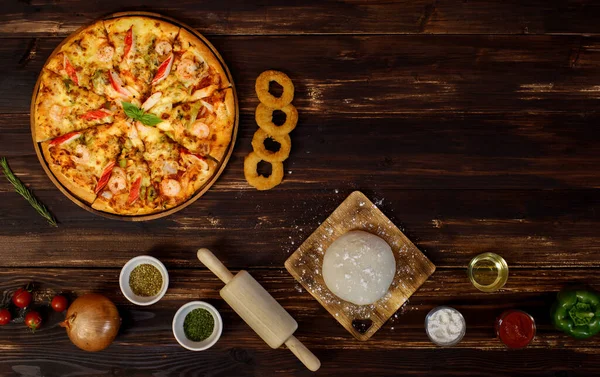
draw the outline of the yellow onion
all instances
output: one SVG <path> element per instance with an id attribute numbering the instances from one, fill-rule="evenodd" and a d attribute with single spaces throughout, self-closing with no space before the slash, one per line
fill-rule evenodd
<path id="1" fill-rule="evenodd" d="M 69 307 L 67 311 L 65 320 L 60 325 L 65 328 L 70 339 L 76 346 L 83 350 L 93 352 L 102 350 L 108 347 L 112 342 L 116 336 L 120 327 L 121 319 L 116 307 L 109 299 L 102 295 L 93 293 L 84 295 L 76 299 Z"/>

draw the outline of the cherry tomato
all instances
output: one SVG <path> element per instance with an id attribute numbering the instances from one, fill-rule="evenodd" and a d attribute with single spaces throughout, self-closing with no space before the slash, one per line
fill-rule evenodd
<path id="1" fill-rule="evenodd" d="M 68 301 L 67 301 L 66 297 L 65 297 L 61 295 L 57 295 L 52 299 L 51 304 L 51 306 L 54 311 L 58 312 L 62 312 L 66 310 L 68 305 Z"/>
<path id="2" fill-rule="evenodd" d="M 30 291 L 25 288 L 19 288 L 14 294 L 12 298 L 12 300 L 15 306 L 19 308 L 25 308 L 30 304 L 32 299 L 32 295 Z"/>
<path id="3" fill-rule="evenodd" d="M 42 322 L 42 319 L 39 313 L 35 311 L 30 311 L 25 317 L 25 324 L 34 332 L 39 328 Z"/>
<path id="4" fill-rule="evenodd" d="M 12 316 L 9 310 L 5 308 L 1 309 L 0 310 L 0 325 L 5 325 L 9 323 L 11 321 L 12 317 Z"/>

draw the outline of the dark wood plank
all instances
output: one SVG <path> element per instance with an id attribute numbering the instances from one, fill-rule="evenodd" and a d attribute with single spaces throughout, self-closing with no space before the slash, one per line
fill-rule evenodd
<path id="1" fill-rule="evenodd" d="M 93 3 L 70 0 L 55 2 L 8 0 L 3 5 L 4 11 L 0 17 L 0 35 L 66 35 L 82 25 L 112 12 L 132 10 L 153 11 L 182 20 L 206 34 L 320 34 L 328 33 L 343 34 L 412 34 L 416 33 L 453 34 L 587 34 L 600 32 L 597 22 L 600 11 L 600 6 L 595 1 L 560 1 L 550 2 L 539 0 L 525 2 L 517 1 L 490 0 L 473 2 L 420 0 L 416 1 L 380 1 L 358 0 L 330 1 L 303 0 L 292 4 L 282 0 L 251 4 L 242 0 L 219 2 L 205 0 L 195 1 L 186 0 L 174 3 L 150 4 L 142 0 L 108 1 Z"/>
<path id="2" fill-rule="evenodd" d="M 61 223 L 60 229 L 49 228 L 13 190 L 6 180 L 0 179 L 0 200 L 3 215 L 0 221 L 0 250 L 6 251 L 0 266 L 118 266 L 134 255 L 154 251 L 174 265 L 189 266 L 188 256 L 201 246 L 212 246 L 225 252 L 223 259 L 231 266 L 281 266 L 286 258 L 351 191 L 361 188 L 439 266 L 465 266 L 470 258 L 482 251 L 496 251 L 506 256 L 512 266 L 597 266 L 600 261 L 597 250 L 598 207 L 600 203 L 597 190 L 600 180 L 596 167 L 600 162 L 597 148 L 598 134 L 590 125 L 598 122 L 597 116 L 575 117 L 567 115 L 510 115 L 468 114 L 463 116 L 395 115 L 388 118 L 353 117 L 346 119 L 326 114 L 303 115 L 300 125 L 293 134 L 294 151 L 286 164 L 288 173 L 283 184 L 271 192 L 257 192 L 245 183 L 242 172 L 242 158 L 250 149 L 250 139 L 256 127 L 251 115 L 246 112 L 243 118 L 239 141 L 225 173 L 211 190 L 194 205 L 167 219 L 141 224 L 131 224 L 99 218 L 75 206 L 55 188 L 46 176 L 33 153 L 26 115 L 0 115 L 0 155 L 8 156 L 14 170 L 56 214 Z M 39 252 L 50 258 L 38 259 Z"/>
<path id="3" fill-rule="evenodd" d="M 512 271 L 506 288 L 496 294 L 481 293 L 470 285 L 463 270 L 440 269 L 434 274 L 398 313 L 368 342 L 355 341 L 330 315 L 283 270 L 253 270 L 253 274 L 299 322 L 297 336 L 319 356 L 323 363 L 323 375 L 341 375 L 357 367 L 383 375 L 400 370 L 416 374 L 425 372 L 431 368 L 440 374 L 476 375 L 493 363 L 495 372 L 485 375 L 503 375 L 508 372 L 534 375 L 542 372 L 571 370 L 590 371 L 599 364 L 599 340 L 576 341 L 565 336 L 553 329 L 548 315 L 555 293 L 568 283 L 581 282 L 600 288 L 600 278 L 594 269 L 520 269 Z M 118 269 L 44 269 L 3 269 L 0 273 L 0 290 L 9 292 L 28 281 L 37 282 L 36 302 L 45 302 L 57 291 L 79 295 L 91 291 L 103 293 L 116 302 L 124 321 L 123 328 L 115 343 L 105 351 L 94 354 L 85 353 L 74 348 L 58 324 L 62 315 L 44 311 L 46 323 L 36 334 L 29 334 L 22 324 L 14 324 L 1 328 L 3 341 L 0 347 L 0 374 L 12 373 L 18 367 L 39 368 L 45 376 L 49 371 L 61 375 L 78 372 L 82 375 L 96 375 L 107 372 L 137 375 L 159 370 L 166 375 L 194 375 L 199 370 L 212 370 L 217 375 L 248 375 L 282 373 L 297 375 L 308 375 L 299 362 L 286 350 L 270 350 L 217 295 L 222 285 L 208 270 L 184 270 L 170 268 L 171 286 L 164 299 L 150 308 L 133 307 L 118 291 Z M 215 305 L 223 316 L 225 327 L 221 341 L 209 352 L 191 353 L 178 346 L 172 336 L 170 325 L 172 316 L 180 305 L 195 299 L 207 300 Z M 467 335 L 457 348 L 444 350 L 435 348 L 427 339 L 423 329 L 424 318 L 429 309 L 442 304 L 452 305 L 463 313 L 468 323 Z M 508 308 L 521 308 L 535 316 L 538 328 L 537 337 L 528 350 L 508 353 L 494 336 L 493 323 L 499 313 Z M 559 364 L 551 361 L 560 355 L 569 355 L 569 360 Z M 433 356 L 460 360 L 432 363 Z M 348 365 L 356 355 L 362 355 L 359 364 Z"/>
<path id="4" fill-rule="evenodd" d="M 325 348 L 339 338 L 344 338 L 345 349 L 360 349 L 435 348 L 428 340 L 423 328 L 424 316 L 434 307 L 445 304 L 455 307 L 463 313 L 468 324 L 467 334 L 458 347 L 477 349 L 501 349 L 505 347 L 495 338 L 493 326 L 496 317 L 506 309 L 520 308 L 535 316 L 538 334 L 531 348 L 551 346 L 566 348 L 588 347 L 595 348 L 600 347 L 600 341 L 592 339 L 583 341 L 570 338 L 555 330 L 550 320 L 549 311 L 557 292 L 568 284 L 581 282 L 595 288 L 600 286 L 598 274 L 592 269 L 568 269 L 516 269 L 511 271 L 507 285 L 498 293 L 488 294 L 477 291 L 467 279 L 465 269 L 439 269 L 382 328 L 369 342 L 363 342 L 355 339 L 309 294 L 283 269 L 271 270 L 251 270 L 252 275 L 300 322 L 297 335 L 317 348 Z M 250 348 L 261 348 L 262 340 L 252 333 L 219 296 L 218 292 L 223 286 L 222 282 L 199 264 L 197 269 L 180 269 L 168 267 L 170 274 L 170 285 L 166 296 L 158 303 L 150 307 L 138 307 L 128 302 L 120 292 L 118 285 L 119 269 L 64 269 L 42 268 L 4 269 L 0 277 L 0 289 L 8 294 L 21 285 L 31 281 L 36 284 L 34 301 L 42 311 L 55 292 L 65 292 L 74 297 L 89 292 L 101 292 L 117 304 L 124 319 L 123 337 L 118 338 L 118 342 L 128 342 L 147 331 L 154 331 L 169 346 L 171 334 L 170 320 L 178 308 L 186 302 L 197 299 L 207 300 L 215 305 L 223 316 L 226 324 L 225 335 L 240 334 L 240 341 L 247 342 Z M 36 341 L 19 323 L 2 328 L 13 341 L 19 340 L 29 344 Z M 43 312 L 47 317 L 47 326 L 40 330 L 40 335 L 61 335 L 63 330 L 54 325 L 61 320 L 61 314 Z M 134 326 L 129 320 L 143 319 L 149 317 Z M 151 339 L 145 336 L 138 341 L 145 344 Z"/>
<path id="5" fill-rule="evenodd" d="M 7 266 L 51 265 L 56 266 L 117 266 L 133 256 L 152 250 L 176 265 L 189 265 L 188 255 L 201 246 L 220 248 L 226 255 L 222 257 L 232 266 L 281 266 L 286 258 L 352 190 L 361 189 L 382 208 L 438 266 L 463 266 L 477 253 L 490 250 L 505 255 L 512 266 L 598 266 L 596 238 L 599 176 L 594 168 L 598 163 L 598 135 L 590 124 L 597 123 L 597 116 L 575 117 L 564 115 L 505 115 L 475 114 L 451 117 L 396 115 L 390 118 L 353 117 L 342 122 L 327 114 L 304 117 L 293 135 L 294 146 L 284 183 L 272 192 L 258 193 L 244 182 L 242 171 L 242 158 L 250 149 L 250 138 L 255 129 L 251 114 L 243 117 L 240 138 L 232 159 L 223 176 L 201 200 L 180 213 L 166 219 L 145 224 L 129 224 L 100 218 L 87 213 L 70 202 L 49 181 L 33 153 L 26 116 L 1 116 L 0 155 L 8 155 L 16 173 L 39 194 L 62 222 L 60 229 L 50 229 L 12 189 L 5 179 L 0 180 L 0 196 L 4 215 L 0 221 L 0 250 L 23 250 L 7 254 L 0 264 Z M 39 260 L 36 255 L 43 251 L 50 259 Z"/>
<path id="6" fill-rule="evenodd" d="M 1 266 L 58 266 L 119 267 L 133 256 L 149 253 L 158 257 L 171 266 L 196 267 L 195 252 L 200 247 L 211 247 L 227 265 L 232 267 L 281 267 L 287 258 L 354 188 L 342 187 L 336 193 L 333 189 L 287 190 L 261 193 L 248 189 L 236 192 L 212 190 L 192 206 L 170 217 L 145 223 L 132 223 L 104 219 L 80 209 L 55 189 L 36 191 L 41 199 L 53 210 L 60 222 L 58 230 L 50 227 L 2 180 L 0 198 L 3 216 L 0 220 L 0 250 L 2 254 Z M 536 267 L 597 266 L 600 262 L 597 241 L 599 203 L 597 190 L 535 190 L 531 191 L 499 190 L 403 190 L 381 189 L 365 184 L 362 188 L 429 258 L 437 266 L 466 267 L 470 259 L 481 252 L 493 251 L 505 256 L 511 267 Z"/>
<path id="7" fill-rule="evenodd" d="M 600 115 L 593 113 L 585 115 L 557 114 L 452 114 L 441 116 L 437 114 L 381 114 L 377 116 L 301 112 L 299 125 L 292 134 L 293 145 L 290 159 L 286 161 L 286 169 L 292 173 L 285 176 L 285 184 L 272 192 L 289 189 L 312 190 L 318 185 L 318 189 L 341 189 L 351 187 L 370 187 L 380 189 L 507 189 L 594 188 L 600 186 L 600 175 L 596 168 L 600 162 L 600 135 L 593 125 L 600 121 Z M 40 191 L 54 187 L 41 168 L 34 153 L 27 114 L 13 115 L 0 115 L 0 155 L 10 157 L 16 172 L 27 176 L 27 182 Z M 252 111 L 242 111 L 237 144 L 225 174 L 211 190 L 228 191 L 250 190 L 243 177 L 243 157 L 251 151 L 251 139 L 257 128 Z"/>
<path id="8" fill-rule="evenodd" d="M 556 292 L 569 283 L 584 283 L 600 290 L 598 240 L 600 164 L 597 102 L 600 97 L 599 3 L 591 1 L 530 2 L 487 0 L 479 2 L 418 0 L 393 2 L 359 0 L 250 3 L 239 0 L 220 2 L 201 0 L 154 4 L 139 0 L 103 2 L 8 0 L 0 18 L 0 124 L 0 156 L 8 156 L 15 171 L 56 214 L 61 222 L 59 229 L 50 228 L 0 177 L 0 289 L 4 301 L 12 290 L 33 279 L 38 285 L 37 301 L 47 302 L 56 291 L 104 293 L 116 302 L 124 319 L 123 331 L 110 349 L 93 355 L 75 350 L 58 324 L 62 317 L 39 305 L 47 319 L 43 328 L 33 336 L 19 323 L 0 328 L 0 375 L 30 376 L 95 375 L 158 376 L 234 376 L 311 375 L 287 350 L 270 350 L 217 296 L 222 284 L 195 259 L 195 249 L 208 245 L 231 269 L 247 268 L 299 322 L 297 336 L 323 360 L 322 375 L 418 376 L 591 376 L 600 368 L 600 340 L 574 341 L 553 329 L 548 313 Z M 80 210 L 51 185 L 35 158 L 28 129 L 30 93 L 45 59 L 59 42 L 78 27 L 107 13 L 131 9 L 157 11 L 187 22 L 210 37 L 231 68 L 238 89 L 242 117 L 239 140 L 227 171 L 205 197 L 175 216 L 147 223 L 125 223 L 101 218 Z M 368 342 L 355 341 L 283 268 L 284 261 L 352 190 L 362 189 L 438 267 L 437 271 L 393 318 Z M 242 178 L 242 161 L 256 127 L 252 115 L 257 103 L 253 87 L 257 74 L 271 68 L 284 70 L 294 79 L 300 118 L 284 183 L 271 192 L 256 192 Z M 172 316 L 181 304 L 203 298 L 220 308 L 226 327 L 221 341 L 212 350 L 194 354 L 178 346 L 170 331 Z M 133 307 L 118 291 L 118 270 L 130 257 L 148 253 L 163 260 L 171 272 L 171 287 L 164 300 L 149 308 Z M 453 305 L 465 315 L 469 331 L 457 348 L 435 349 L 422 330 L 425 313 L 441 304 Z M 498 314 L 508 308 L 524 309 L 536 318 L 539 333 L 529 349 L 508 353 L 494 336 L 493 323 Z M 465 265 L 476 253 L 493 250 L 507 258 L 511 271 L 507 286 L 497 294 L 483 294 L 472 287 L 466 277 Z"/>
<path id="9" fill-rule="evenodd" d="M 52 352 L 47 350 L 54 344 L 33 345 L 24 351 L 14 350 L 3 351 L 0 368 L 6 375 L 29 376 L 43 373 L 50 376 L 74 373 L 79 376 L 124 375 L 131 377 L 154 376 L 154 375 L 180 377 L 196 376 L 206 373 L 218 377 L 241 376 L 312 376 L 316 375 L 297 363 L 288 350 L 250 349 L 235 346 L 225 349 L 211 349 L 200 354 L 179 349 L 166 354 L 151 347 L 138 345 L 133 353 L 133 343 L 108 352 L 82 355 L 79 351 L 69 348 L 69 352 Z M 316 350 L 319 357 L 325 361 L 317 375 L 335 376 L 362 375 L 383 377 L 408 376 L 484 376 L 496 377 L 511 376 L 516 373 L 520 376 L 553 376 L 586 377 L 593 376 L 600 365 L 597 355 L 561 349 L 528 349 L 510 353 L 505 350 L 473 350 L 466 352 L 462 349 L 418 349 L 366 350 L 340 349 L 337 344 L 325 349 Z"/>
<path id="10" fill-rule="evenodd" d="M 252 112 L 257 104 L 254 86 L 256 77 L 265 69 L 282 69 L 290 75 L 296 86 L 296 105 L 303 115 L 318 113 L 357 115 L 376 117 L 389 114 L 442 113 L 563 113 L 586 114 L 594 111 L 599 97 L 600 87 L 595 84 L 600 79 L 599 38 L 570 36 L 533 36 L 525 38 L 518 36 L 326 36 L 284 36 L 280 37 L 252 36 L 214 37 L 210 39 L 221 53 L 231 70 L 238 88 L 241 109 Z M 60 38 L 38 39 L 10 38 L 4 40 L 0 48 L 0 91 L 11 94 L 0 98 L 0 113 L 27 113 L 35 81 L 47 57 L 60 42 Z"/>

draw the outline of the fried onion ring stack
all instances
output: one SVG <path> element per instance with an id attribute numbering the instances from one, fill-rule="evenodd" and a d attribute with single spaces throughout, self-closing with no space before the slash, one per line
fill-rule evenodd
<path id="1" fill-rule="evenodd" d="M 280 184 L 283 178 L 283 163 L 289 156 L 291 149 L 291 139 L 289 134 L 296 126 L 298 119 L 298 112 L 291 102 L 294 96 L 294 86 L 290 78 L 284 73 L 272 70 L 268 70 L 260 74 L 256 81 L 255 88 L 260 103 L 255 111 L 255 119 L 259 127 L 252 140 L 253 152 L 246 156 L 244 162 L 244 175 L 249 184 L 259 190 L 268 190 Z M 271 174 L 267 177 L 260 175 L 257 170 L 258 165 L 262 160 L 271 164 Z M 272 81 L 276 82 L 284 88 L 281 97 L 274 97 L 269 91 L 269 86 Z M 283 125 L 277 126 L 273 121 L 273 113 L 276 109 L 285 113 L 286 119 Z M 279 150 L 275 152 L 267 150 L 264 143 L 266 139 L 271 139 L 280 144 Z"/>

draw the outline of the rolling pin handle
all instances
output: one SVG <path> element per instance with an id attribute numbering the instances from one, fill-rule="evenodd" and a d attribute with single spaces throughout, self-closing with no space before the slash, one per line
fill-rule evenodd
<path id="1" fill-rule="evenodd" d="M 198 249 L 197 255 L 198 259 L 208 268 L 219 278 L 226 284 L 227 284 L 233 279 L 233 275 L 221 262 L 211 251 L 205 248 Z"/>
<path id="2" fill-rule="evenodd" d="M 294 354 L 308 369 L 312 371 L 316 371 L 320 368 L 321 364 L 320 360 L 305 346 L 293 335 L 285 342 L 286 345 Z"/>

